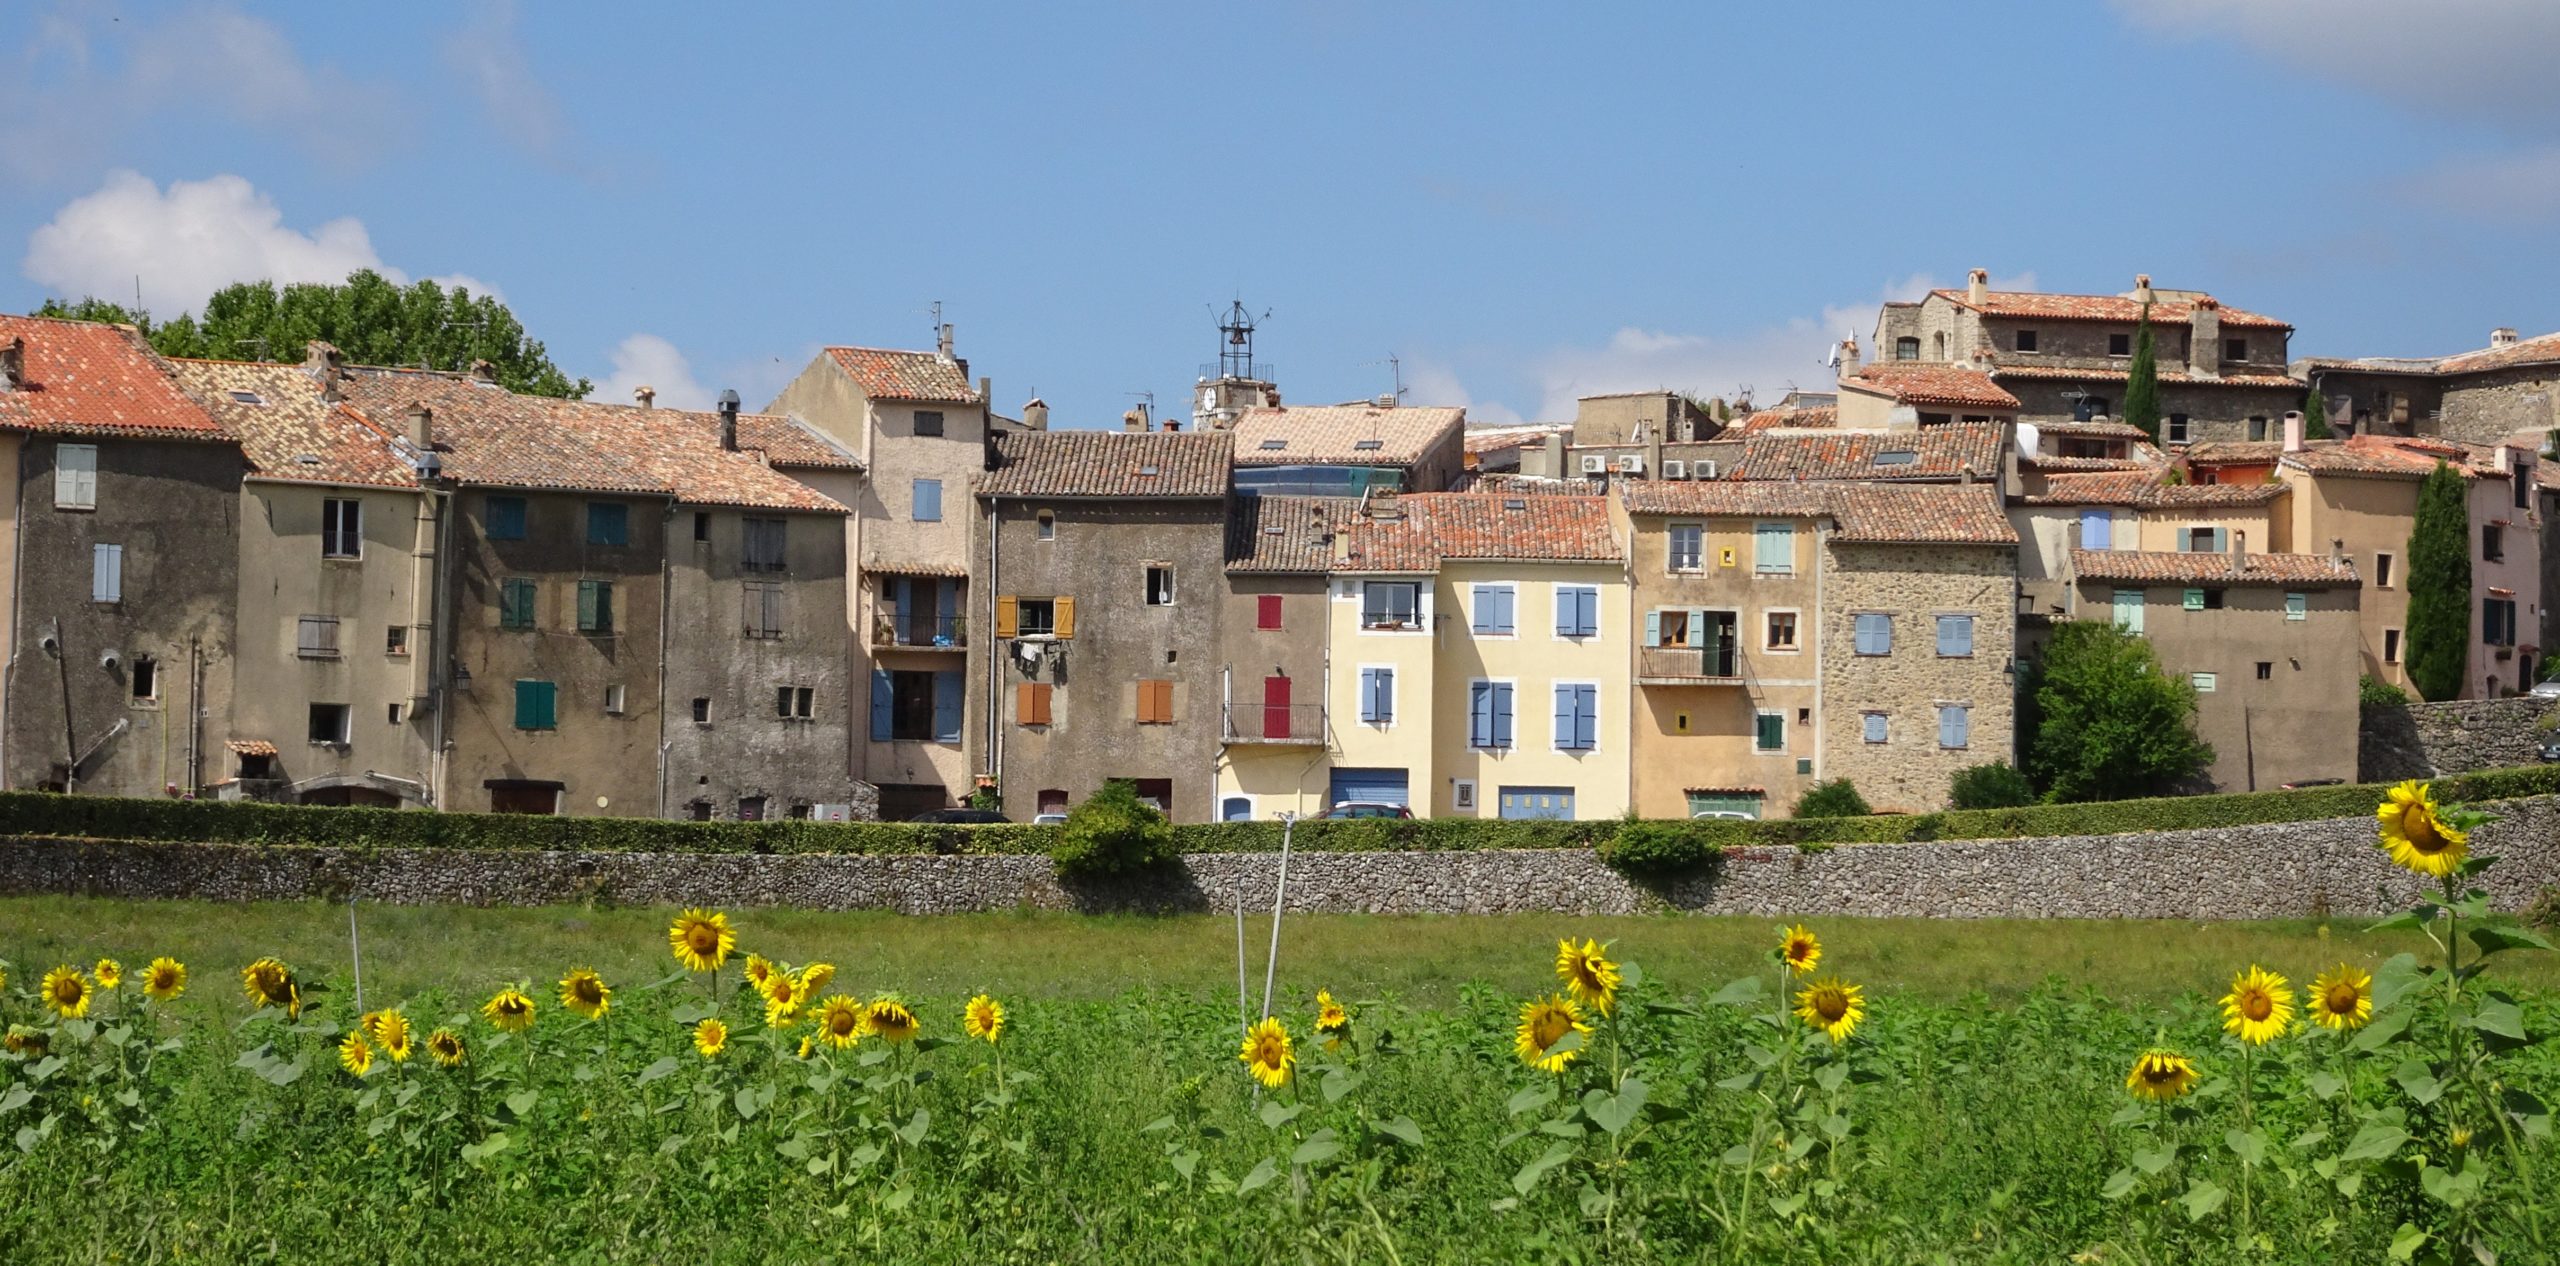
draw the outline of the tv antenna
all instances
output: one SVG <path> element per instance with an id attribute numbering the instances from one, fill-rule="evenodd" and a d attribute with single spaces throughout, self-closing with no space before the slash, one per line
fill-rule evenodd
<path id="1" fill-rule="evenodd" d="M 1368 362 L 1373 365 L 1382 363 L 1390 367 L 1394 385 L 1393 398 L 1400 403 L 1407 393 L 1407 389 L 1402 380 L 1400 359 L 1395 353 L 1389 352 L 1382 362 Z"/>

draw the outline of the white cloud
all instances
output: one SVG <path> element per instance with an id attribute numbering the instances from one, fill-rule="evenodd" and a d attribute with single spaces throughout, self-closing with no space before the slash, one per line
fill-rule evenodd
<path id="1" fill-rule="evenodd" d="M 488 120 L 506 140 L 565 170 L 582 170 L 571 152 L 575 137 L 557 97 L 534 69 L 517 32 L 517 6 L 510 0 L 487 0 L 476 6 L 473 18 L 444 41 L 441 54 L 447 67 L 460 76 L 479 102 Z"/>
<path id="2" fill-rule="evenodd" d="M 503 292 L 496 286 L 465 273 L 449 273 L 423 277 L 418 280 L 433 282 L 446 290 L 466 289 L 476 298 L 493 298 L 502 304 L 506 302 Z"/>
<path id="3" fill-rule="evenodd" d="M 613 371 L 599 380 L 589 398 L 602 403 L 632 404 L 634 389 L 644 385 L 654 387 L 658 406 L 701 411 L 713 407 L 714 394 L 696 379 L 688 359 L 669 340 L 654 334 L 638 333 L 625 338 L 612 352 Z"/>
<path id="4" fill-rule="evenodd" d="M 2135 24 L 2176 37 L 2223 37 L 2348 88 L 2512 133 L 2560 135 L 2560 77 L 2550 73 L 2555 57 L 2560 57 L 2560 7 L 2547 0 L 2461 0 L 2453 4 L 2404 0 L 2114 0 L 2116 9 Z"/>
<path id="5" fill-rule="evenodd" d="M 1408 402 L 1421 406 L 1442 407 L 1456 406 L 1466 408 L 1470 423 L 1493 425 L 1516 425 L 1523 420 L 1515 410 L 1497 401 L 1476 398 L 1468 390 L 1451 367 L 1427 358 L 1406 357 L 1403 366 Z"/>

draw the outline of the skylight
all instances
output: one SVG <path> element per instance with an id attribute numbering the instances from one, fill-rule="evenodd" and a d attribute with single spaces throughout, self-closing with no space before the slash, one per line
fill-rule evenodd
<path id="1" fill-rule="evenodd" d="M 1916 463 L 1919 455 L 1914 451 L 1898 450 L 1877 453 L 1872 462 L 1877 466 L 1907 465 Z"/>
<path id="2" fill-rule="evenodd" d="M 1275 451 L 1285 449 L 1287 441 L 1283 438 L 1268 438 L 1262 440 L 1259 447 L 1266 451 Z"/>
<path id="3" fill-rule="evenodd" d="M 227 393 L 236 402 L 249 405 L 263 405 L 265 402 L 259 394 L 253 391 L 241 390 L 232 390 Z"/>
<path id="4" fill-rule="evenodd" d="M 1364 439 L 1355 442 L 1354 447 L 1355 451 L 1379 450 L 1383 448 L 1383 441 L 1378 439 Z"/>

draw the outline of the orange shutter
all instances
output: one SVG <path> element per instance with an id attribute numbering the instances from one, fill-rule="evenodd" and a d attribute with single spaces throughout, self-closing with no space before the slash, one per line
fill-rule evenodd
<path id="1" fill-rule="evenodd" d="M 1173 683 L 1170 679 L 1160 679 L 1155 683 L 1158 697 L 1157 710 L 1157 721 L 1164 723 L 1170 723 L 1174 720 L 1172 703 Z"/>
<path id="2" fill-rule="evenodd" d="M 1051 686 L 1043 683 L 1019 683 L 1017 687 L 1016 711 L 1018 724 L 1026 726 L 1050 724 Z"/>
<path id="3" fill-rule="evenodd" d="M 1007 595 L 996 598 L 996 635 L 1000 637 L 1014 637 L 1018 635 L 1018 604 L 1015 596 Z"/>
<path id="4" fill-rule="evenodd" d="M 1143 679 L 1138 682 L 1137 719 L 1139 723 L 1169 723 L 1173 719 L 1171 702 L 1172 682 L 1167 679 Z"/>
<path id="5" fill-rule="evenodd" d="M 1075 604 L 1073 598 L 1064 596 L 1054 598 L 1054 637 L 1062 640 L 1073 638 L 1075 630 Z"/>

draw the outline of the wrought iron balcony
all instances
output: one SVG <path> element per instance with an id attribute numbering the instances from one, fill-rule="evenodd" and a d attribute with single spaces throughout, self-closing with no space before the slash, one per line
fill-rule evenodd
<path id="1" fill-rule="evenodd" d="M 1638 676 L 1641 684 L 1667 684 L 1742 685 L 1746 683 L 1746 665 L 1738 646 L 1727 645 L 1720 647 L 1689 647 L 1667 646 L 1638 648 Z"/>
<path id="2" fill-rule="evenodd" d="M 1231 744 L 1252 744 L 1322 746 L 1326 741 L 1326 708 L 1320 703 L 1273 705 L 1250 703 L 1235 703 L 1225 706 L 1223 721 L 1223 740 Z"/>
<path id="3" fill-rule="evenodd" d="M 903 616 L 890 612 L 876 612 L 872 623 L 871 642 L 872 646 L 932 650 L 958 650 L 967 647 L 967 617 L 958 615 L 944 616 L 913 614 Z"/>

